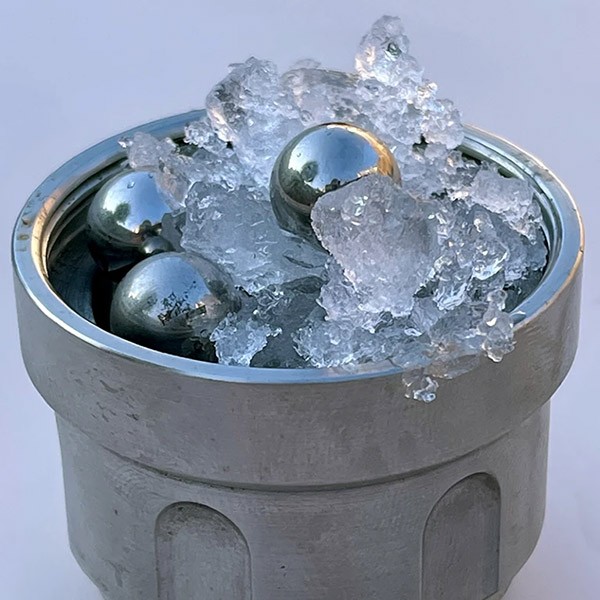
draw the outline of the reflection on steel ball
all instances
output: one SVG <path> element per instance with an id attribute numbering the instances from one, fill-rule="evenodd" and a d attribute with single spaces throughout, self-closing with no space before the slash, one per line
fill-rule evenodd
<path id="1" fill-rule="evenodd" d="M 130 266 L 147 256 L 142 247 L 145 240 L 160 233 L 162 220 L 165 214 L 171 210 L 157 186 L 152 174 L 144 171 L 124 171 L 105 183 L 96 194 L 89 207 L 87 219 L 91 253 L 100 267 L 107 271 L 117 271 Z"/>
<path id="2" fill-rule="evenodd" d="M 146 238 L 142 243 L 140 247 L 140 251 L 143 256 L 148 257 L 165 252 L 170 252 L 175 250 L 172 244 L 165 238 L 159 235 L 153 235 Z"/>
<path id="3" fill-rule="evenodd" d="M 272 207 L 280 225 L 283 229 L 315 240 L 310 221 L 310 212 L 315 203 L 322 195 L 367 175 L 376 173 L 389 176 L 399 183 L 400 173 L 397 163 L 390 150 L 373 134 L 359 127 L 342 123 L 327 123 L 306 130 L 289 142 L 277 159 L 272 174 L 270 188 Z"/>
<path id="4" fill-rule="evenodd" d="M 110 327 L 113 333 L 133 342 L 164 352 L 206 360 L 214 360 L 214 348 L 208 338 L 216 326 L 228 313 L 237 311 L 240 306 L 239 296 L 228 276 L 212 263 L 200 257 L 176 252 L 166 252 L 150 257 L 133 267 L 117 287 L 111 306 Z"/>

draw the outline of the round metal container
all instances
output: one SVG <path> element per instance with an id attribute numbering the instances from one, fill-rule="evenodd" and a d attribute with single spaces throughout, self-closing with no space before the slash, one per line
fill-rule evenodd
<path id="1" fill-rule="evenodd" d="M 56 413 L 62 449 L 70 540 L 75 557 L 108 600 L 464 600 L 500 599 L 534 548 L 542 525 L 545 501 L 549 400 L 571 367 L 577 345 L 582 254 L 582 228 L 575 205 L 561 183 L 538 161 L 496 136 L 469 127 L 463 152 L 495 161 L 505 174 L 528 179 L 534 185 L 544 212 L 550 260 L 540 285 L 516 310 L 516 349 L 499 364 L 484 360 L 476 370 L 440 385 L 437 401 L 429 405 L 404 398 L 400 371 L 388 363 L 369 366 L 358 372 L 245 368 L 205 363 L 157 352 L 120 339 L 103 329 L 110 286 L 97 280 L 84 236 L 86 206 L 103 182 L 123 168 L 123 152 L 114 136 L 63 165 L 34 192 L 18 219 L 12 242 L 22 353 L 32 381 Z M 185 123 L 201 115 L 196 112 L 169 118 L 137 128 L 161 136 L 180 136 Z"/>

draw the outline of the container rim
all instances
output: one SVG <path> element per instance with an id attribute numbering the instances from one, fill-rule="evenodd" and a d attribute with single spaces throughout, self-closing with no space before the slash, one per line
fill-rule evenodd
<path id="1" fill-rule="evenodd" d="M 123 137 L 142 131 L 161 137 L 181 137 L 184 125 L 201 117 L 206 111 L 198 110 L 165 118 L 136 127 L 102 141 L 69 160 L 54 172 L 32 193 L 18 217 L 12 237 L 12 256 L 15 274 L 28 295 L 41 311 L 58 326 L 88 344 L 135 362 L 144 363 L 192 377 L 233 383 L 270 384 L 329 383 L 398 375 L 405 371 L 388 361 L 363 365 L 348 370 L 344 368 L 321 368 L 289 369 L 246 367 L 209 363 L 156 351 L 125 340 L 98 327 L 67 306 L 54 290 L 48 278 L 46 262 L 49 231 L 52 227 L 52 217 L 70 193 L 99 172 L 122 161 L 126 155 L 118 142 Z M 576 274 L 583 255 L 583 227 L 578 210 L 571 195 L 559 179 L 537 159 L 504 139 L 472 126 L 466 126 L 466 138 L 462 149 L 473 156 L 493 160 L 505 172 L 530 181 L 538 192 L 545 218 L 549 243 L 549 262 L 544 275 L 538 286 L 512 313 L 515 321 L 515 335 L 552 303 L 554 299 Z"/>

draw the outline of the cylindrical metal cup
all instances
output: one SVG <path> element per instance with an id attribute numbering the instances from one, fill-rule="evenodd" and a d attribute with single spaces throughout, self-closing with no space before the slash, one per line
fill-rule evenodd
<path id="1" fill-rule="evenodd" d="M 464 153 L 496 162 L 505 174 L 528 179 L 535 188 L 544 212 L 550 260 L 542 282 L 516 310 L 516 348 L 499 365 L 485 359 L 473 372 L 441 383 L 437 401 L 429 405 L 405 398 L 399 370 L 390 364 L 371 365 L 358 372 L 245 368 L 205 363 L 157 352 L 120 339 L 103 329 L 103 306 L 110 291 L 97 282 L 85 241 L 85 210 L 94 191 L 123 167 L 123 153 L 115 136 L 72 159 L 44 182 L 30 198 L 18 219 L 13 240 L 16 291 L 23 356 L 31 379 L 56 413 L 62 449 L 70 541 L 76 560 L 109 600 L 499 600 L 534 548 L 542 525 L 545 501 L 549 400 L 571 367 L 577 345 L 582 253 L 582 228 L 575 205 L 561 183 L 537 160 L 497 137 L 469 127 Z M 188 113 L 137 128 L 162 136 L 180 136 L 184 125 L 201 113 Z"/>

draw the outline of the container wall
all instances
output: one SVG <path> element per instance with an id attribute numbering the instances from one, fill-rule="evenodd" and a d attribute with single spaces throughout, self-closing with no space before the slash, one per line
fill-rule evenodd
<path id="1" fill-rule="evenodd" d="M 63 420 L 58 422 L 63 456 L 71 545 L 82 566 L 110 600 L 282 600 L 362 600 L 369 598 L 380 600 L 481 600 L 504 590 L 532 552 L 543 521 L 549 405 L 545 406 L 512 432 L 484 448 L 419 475 L 382 484 L 308 492 L 266 492 L 214 486 L 174 478 L 139 466 L 103 449 Z"/>

